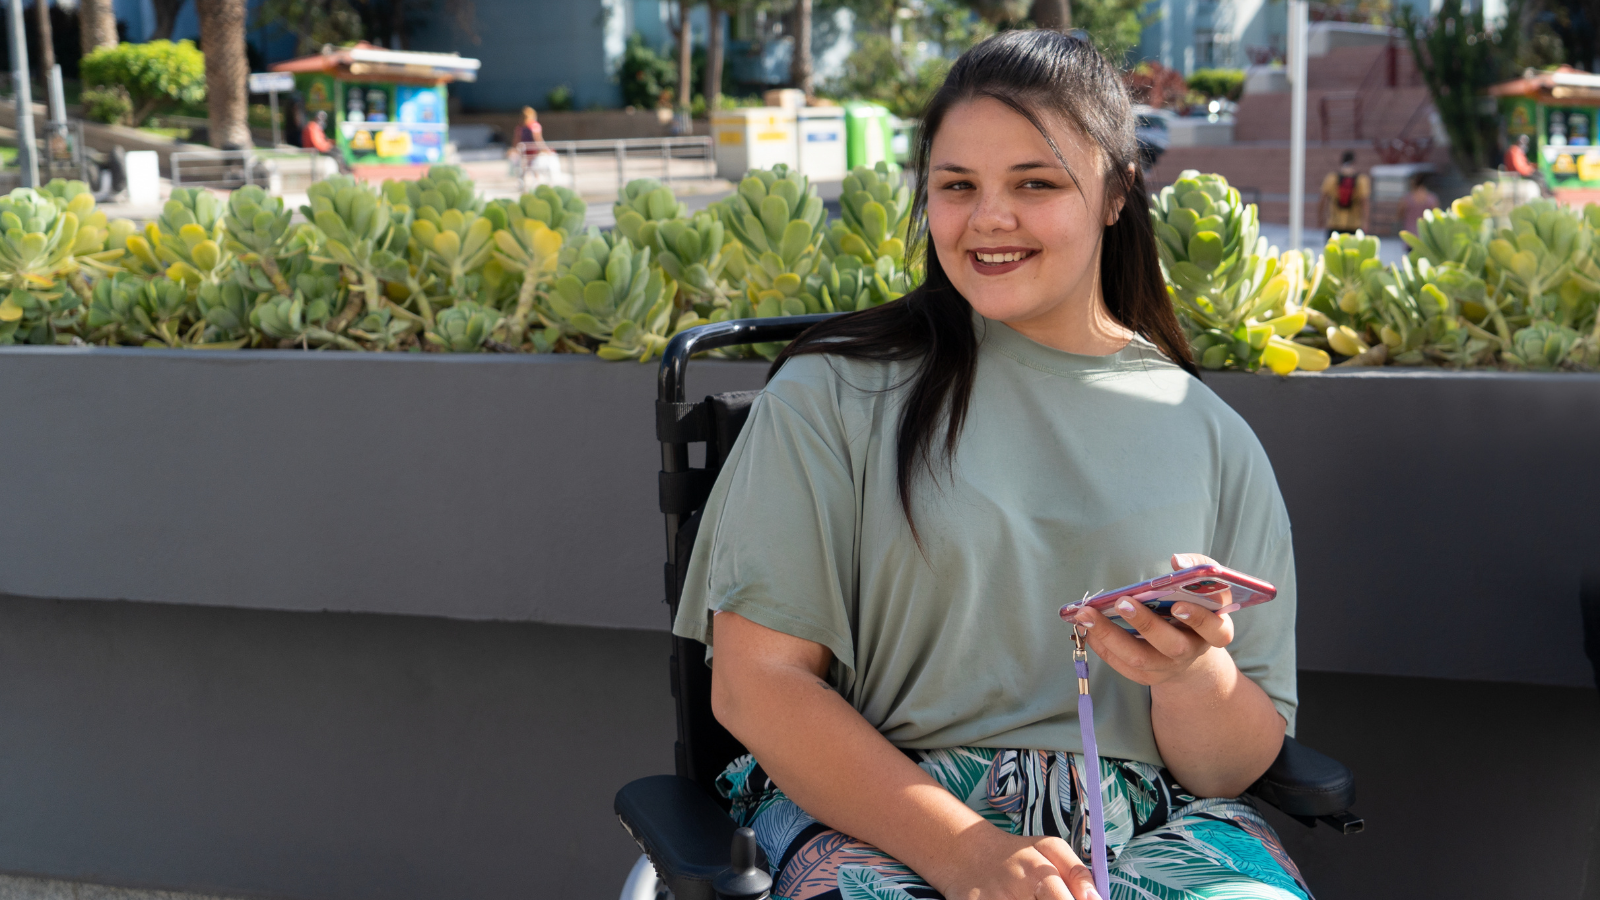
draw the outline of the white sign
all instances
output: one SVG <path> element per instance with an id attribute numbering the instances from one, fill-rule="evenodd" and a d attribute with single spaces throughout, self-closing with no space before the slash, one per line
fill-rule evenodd
<path id="1" fill-rule="evenodd" d="M 248 91 L 252 94 L 261 94 L 279 92 L 289 92 L 295 89 L 294 75 L 290 72 L 268 72 L 266 73 L 251 73 L 248 77 Z"/>

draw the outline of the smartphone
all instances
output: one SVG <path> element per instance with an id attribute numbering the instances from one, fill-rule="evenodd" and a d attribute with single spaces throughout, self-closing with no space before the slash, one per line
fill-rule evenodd
<path id="1" fill-rule="evenodd" d="M 1125 597 L 1141 603 L 1172 623 L 1171 606 L 1178 601 L 1186 601 L 1218 613 L 1227 613 L 1269 601 L 1276 596 L 1276 588 L 1267 582 L 1216 564 L 1208 563 L 1187 568 L 1111 591 L 1102 592 L 1062 607 L 1059 613 L 1062 619 L 1071 621 L 1079 609 L 1088 606 L 1106 613 L 1118 600 Z M 1116 615 L 1111 619 L 1130 632 L 1135 630 Z"/>

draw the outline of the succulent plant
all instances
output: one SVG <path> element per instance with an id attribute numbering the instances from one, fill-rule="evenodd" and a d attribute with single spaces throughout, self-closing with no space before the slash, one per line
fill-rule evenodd
<path id="1" fill-rule="evenodd" d="M 758 258 L 761 254 L 770 252 L 780 255 L 785 248 L 803 248 L 812 243 L 825 218 L 822 201 L 805 177 L 779 164 L 771 170 L 753 170 L 741 181 L 735 194 L 716 205 L 728 232 Z"/>
<path id="2" fill-rule="evenodd" d="M 855 255 L 868 265 L 874 264 L 878 256 L 889 256 L 898 266 L 903 263 L 912 198 L 911 188 L 904 184 L 899 172 L 892 172 L 884 162 L 879 162 L 875 168 L 857 167 L 844 179 L 840 200 L 842 224 L 847 233 L 856 236 L 854 240 L 844 234 L 839 235 L 836 245 L 839 251 Z"/>
<path id="3" fill-rule="evenodd" d="M 687 206 L 676 199 L 671 190 L 654 179 L 631 180 L 623 189 L 619 201 L 613 206 L 616 228 L 636 246 L 654 246 L 655 230 L 662 222 L 689 217 Z"/>
<path id="4" fill-rule="evenodd" d="M 1281 373 L 1298 368 L 1315 369 L 1327 366 L 1324 358 L 1287 339 L 1301 330 L 1306 320 L 1299 303 L 1304 281 L 1300 254 L 1292 251 L 1280 257 L 1259 235 L 1255 206 L 1243 204 L 1238 193 L 1221 176 L 1200 174 L 1190 170 L 1159 194 L 1150 212 L 1168 288 L 1202 367 L 1217 369 L 1233 366 L 1253 371 L 1263 365 Z"/>
<path id="5" fill-rule="evenodd" d="M 269 195 L 258 186 L 248 185 L 233 191 L 229 197 L 224 217 L 225 245 L 243 264 L 246 275 L 261 290 L 288 294 L 291 289 L 280 268 L 280 259 L 307 252 L 315 242 L 314 232 L 306 226 L 291 227 L 292 211 L 284 209 L 282 198 Z"/>
<path id="6" fill-rule="evenodd" d="M 1575 329 L 1548 321 L 1538 321 L 1513 333 L 1510 347 L 1502 351 L 1501 357 L 1515 366 L 1536 369 L 1553 369 L 1561 366 L 1578 346 L 1581 336 Z"/>
<path id="7" fill-rule="evenodd" d="M 436 318 L 435 326 L 425 333 L 425 340 L 438 348 L 452 352 L 475 352 L 481 350 L 505 318 L 500 312 L 469 300 L 461 302 L 440 312 Z"/>
<path id="8" fill-rule="evenodd" d="M 728 261 L 725 249 L 727 234 L 725 226 L 713 212 L 701 211 L 686 219 L 674 219 L 660 222 L 654 233 L 654 244 L 657 259 L 664 272 L 678 284 L 684 306 L 694 308 L 700 316 L 726 313 L 730 306 L 731 288 L 722 277 Z"/>
<path id="9" fill-rule="evenodd" d="M 105 232 L 92 226 L 80 237 L 79 213 L 93 210 L 93 196 L 79 194 L 66 204 L 58 204 L 50 194 L 21 187 L 0 199 L 0 226 L 5 236 L 0 242 L 0 287 L 8 291 L 0 303 L 0 343 L 52 343 L 71 339 L 70 333 L 76 326 L 89 286 L 80 280 L 72 284 L 80 262 L 75 254 L 83 238 L 82 248 L 96 255 L 105 239 Z M 94 213 L 100 222 L 104 222 L 104 214 Z"/>
<path id="10" fill-rule="evenodd" d="M 99 280 L 94 287 L 85 320 L 91 334 L 110 343 L 127 343 L 147 346 L 190 347 L 200 346 L 204 322 L 199 320 L 188 291 L 182 283 L 168 278 L 146 278 L 123 274 Z M 242 346 L 243 341 L 218 347 Z"/>
<path id="11" fill-rule="evenodd" d="M 581 234 L 588 206 L 584 200 L 568 188 L 540 185 L 534 191 L 522 194 L 517 200 L 503 199 L 491 201 L 483 212 L 493 220 L 496 228 L 504 228 L 523 218 L 534 218 L 566 237 Z"/>
<path id="12" fill-rule="evenodd" d="M 405 206 L 414 211 L 426 206 L 440 213 L 452 209 L 465 213 L 478 213 L 484 208 L 484 200 L 476 191 L 475 185 L 459 167 L 451 165 L 432 165 L 421 179 L 413 180 L 386 180 L 380 192 L 394 207 Z"/>
<path id="13" fill-rule="evenodd" d="M 493 233 L 495 259 L 502 268 L 519 276 L 518 288 L 515 303 L 505 319 L 506 342 L 515 348 L 521 346 L 536 312 L 539 293 L 554 276 L 564 242 L 561 233 L 553 230 L 538 218 L 524 217 Z"/>
<path id="14" fill-rule="evenodd" d="M 301 291 L 296 290 L 292 297 L 280 295 L 262 298 L 249 313 L 251 326 L 275 341 L 277 346 L 286 348 L 296 346 L 306 347 L 331 345 L 350 350 L 363 350 L 362 346 L 344 335 L 331 331 L 325 324 L 327 320 L 313 319 L 311 315 L 327 312 L 327 304 L 312 305 L 308 303 Z"/>
<path id="15" fill-rule="evenodd" d="M 650 248 L 635 249 L 627 238 L 617 234 L 608 238 L 594 231 L 569 247 L 560 277 L 556 280 L 548 298 L 549 310 L 566 332 L 579 334 L 599 343 L 595 353 L 605 359 L 635 358 L 645 362 L 661 353 L 672 333 L 703 322 L 692 311 L 676 315 L 672 300 L 676 288 L 657 266 L 652 266 Z"/>
<path id="16" fill-rule="evenodd" d="M 388 280 L 404 282 L 411 273 L 403 256 L 410 236 L 403 220 L 407 210 L 398 210 L 387 200 L 349 176 L 339 176 L 314 183 L 308 191 L 309 205 L 301 207 L 303 213 L 323 234 L 321 261 L 335 263 L 344 268 L 348 281 L 359 289 L 351 292 L 344 307 L 328 324 L 328 331 L 339 333 L 364 310 L 369 313 L 384 309 L 385 303 L 382 282 Z"/>

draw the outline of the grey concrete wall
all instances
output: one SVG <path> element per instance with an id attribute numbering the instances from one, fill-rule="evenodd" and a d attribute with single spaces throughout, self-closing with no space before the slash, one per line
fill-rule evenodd
<path id="1" fill-rule="evenodd" d="M 209 894 L 321 900 L 611 900 L 637 853 L 610 813 L 613 792 L 632 777 L 670 771 L 673 727 L 666 682 L 667 638 L 659 632 L 344 613 L 293 613 L 145 603 L 0 598 L 0 872 Z M 1369 832 L 1347 837 L 1272 817 L 1321 900 L 1527 897 L 1576 898 L 1600 801 L 1593 749 L 1600 744 L 1600 696 L 1588 689 L 1302 672 L 1301 737 L 1353 767 Z"/>
<path id="2" fill-rule="evenodd" d="M 2 596 L 0 611 L 0 871 L 139 887 L 313 900 L 511 900 L 614 897 L 638 852 L 610 812 L 613 794 L 628 779 L 671 771 L 674 728 L 667 679 L 668 640 L 665 633 L 336 613 L 284 613 L 107 601 L 53 601 Z"/>
<path id="3" fill-rule="evenodd" d="M 12 348 L 0 352 L 0 383 L 8 386 L 7 414 L 0 418 L 0 470 L 11 474 L 0 530 L 0 591 L 20 596 L 130 600 L 282 610 L 375 612 L 661 630 L 662 524 L 655 505 L 659 452 L 652 433 L 655 367 L 568 356 L 470 356 Z M 1582 569 L 1600 569 L 1600 524 L 1592 510 L 1600 483 L 1592 458 L 1600 442 L 1600 375 L 1478 375 L 1387 371 L 1295 377 L 1212 375 L 1207 382 L 1252 424 L 1272 458 L 1295 525 L 1301 592 L 1300 662 L 1308 669 L 1569 685 L 1593 684 L 1582 648 L 1577 591 Z M 760 386 L 764 365 L 698 361 L 691 369 L 691 395 Z M 1507 621 L 1539 622 L 1539 628 L 1495 627 Z"/>

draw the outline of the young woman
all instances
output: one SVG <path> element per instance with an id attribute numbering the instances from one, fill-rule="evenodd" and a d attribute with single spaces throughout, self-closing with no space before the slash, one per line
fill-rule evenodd
<path id="1" fill-rule="evenodd" d="M 1296 710 L 1293 561 L 1288 520 L 1268 460 L 1246 424 L 1199 382 L 1161 279 L 1127 98 L 1118 75 L 1089 45 L 1054 31 L 1011 32 L 981 43 L 958 60 L 924 116 L 914 217 L 929 237 L 926 283 L 898 302 L 819 325 L 783 353 L 708 501 L 675 630 L 712 646 L 714 712 L 751 751 L 720 779 L 740 821 L 753 827 L 776 875 L 775 894 L 790 899 L 932 897 L 971 900 L 1093 898 L 1069 628 L 1055 614 L 1062 603 L 1210 558 L 1277 584 L 1277 600 L 1228 616 L 1177 603 L 1178 627 L 1137 606 L 1118 613 L 1143 639 L 1096 612 L 1086 612 L 1114 898 L 1305 898 L 1310 895 L 1261 814 L 1240 795 L 1272 762 Z"/>

